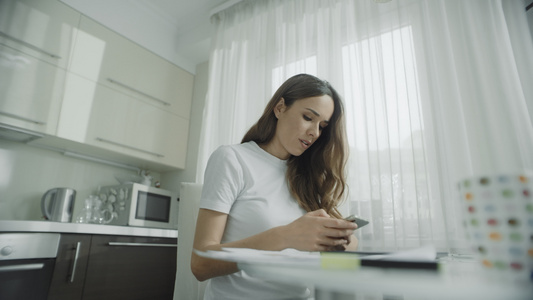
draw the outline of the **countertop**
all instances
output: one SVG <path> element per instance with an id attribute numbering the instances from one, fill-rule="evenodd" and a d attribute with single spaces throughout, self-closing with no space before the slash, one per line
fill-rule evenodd
<path id="1" fill-rule="evenodd" d="M 110 235 L 140 236 L 147 237 L 178 238 L 178 231 L 171 229 L 148 228 L 142 227 L 105 225 L 95 224 L 63 223 L 59 222 L 47 221 L 12 220 L 11 220 L 0 220 L 0 233 L 17 232 L 36 232 L 59 233 L 95 234 Z"/>

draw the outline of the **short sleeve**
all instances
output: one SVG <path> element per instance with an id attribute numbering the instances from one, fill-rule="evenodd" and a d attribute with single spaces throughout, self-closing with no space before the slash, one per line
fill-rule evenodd
<path id="1" fill-rule="evenodd" d="M 242 168 L 234 150 L 229 146 L 222 146 L 213 152 L 208 161 L 205 172 L 203 188 L 200 203 L 200 208 L 208 209 L 228 214 L 234 202 L 242 189 L 243 183 L 243 173 Z"/>

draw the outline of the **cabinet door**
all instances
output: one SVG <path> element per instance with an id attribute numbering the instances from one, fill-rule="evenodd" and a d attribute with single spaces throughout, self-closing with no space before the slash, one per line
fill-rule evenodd
<path id="1" fill-rule="evenodd" d="M 73 52 L 72 63 L 69 70 L 72 72 L 126 94 L 139 99 L 149 104 L 187 119 L 189 119 L 194 75 L 189 73 L 88 18 L 82 16 L 79 27 L 76 44 Z"/>
<path id="2" fill-rule="evenodd" d="M 188 133 L 188 120 L 159 109 L 107 88 L 102 87 L 97 89 L 95 100 L 92 109 L 92 114 L 87 136 L 87 143 L 125 153 L 129 153 L 138 157 L 168 165 L 183 168 L 185 167 L 186 149 Z"/>
<path id="3" fill-rule="evenodd" d="M 0 122 L 18 127 L 49 134 L 55 134 L 65 79 L 65 70 L 8 47 L 0 45 Z"/>
<path id="4" fill-rule="evenodd" d="M 81 299 L 85 280 L 86 269 L 91 242 L 91 235 L 61 234 L 60 245 L 57 256 L 53 275 L 48 297 L 49 300 L 70 300 Z"/>
<path id="5" fill-rule="evenodd" d="M 67 68 L 70 53 L 75 36 L 74 28 L 78 25 L 81 14 L 60 2 L 56 0 L 0 0 L 0 43 L 21 51 L 25 53 L 63 68 Z"/>
<path id="6" fill-rule="evenodd" d="M 83 295 L 83 299 L 113 300 L 120 299 L 172 299 L 175 281 L 176 269 L 177 239 L 161 238 L 135 237 L 107 236 L 93 236 L 90 257 L 87 269 L 87 273 Z"/>
<path id="7" fill-rule="evenodd" d="M 186 156 L 188 131 L 188 119 L 183 118 L 102 85 L 73 74 L 69 74 L 67 80 L 57 135 L 63 138 L 76 141 L 112 151 L 124 155 L 156 163 L 162 166 L 171 166 L 177 168 L 184 168 Z"/>

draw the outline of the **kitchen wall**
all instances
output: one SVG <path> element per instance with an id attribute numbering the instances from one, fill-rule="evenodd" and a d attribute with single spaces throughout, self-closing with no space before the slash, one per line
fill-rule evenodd
<path id="1" fill-rule="evenodd" d="M 137 174 L 136 171 L 125 169 L 66 156 L 58 152 L 6 140 L 0 140 L 0 219 L 7 220 L 42 220 L 40 205 L 41 197 L 48 189 L 55 187 L 67 187 L 75 189 L 77 193 L 74 214 L 80 209 L 84 199 L 97 191 L 98 186 L 120 184 L 113 176 L 120 174 Z M 152 173 L 154 180 L 159 180 L 160 174 Z"/>

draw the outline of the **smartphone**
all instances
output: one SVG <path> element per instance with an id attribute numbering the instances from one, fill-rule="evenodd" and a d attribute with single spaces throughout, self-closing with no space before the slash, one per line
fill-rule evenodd
<path id="1" fill-rule="evenodd" d="M 370 223 L 368 222 L 370 221 L 365 220 L 355 216 L 356 215 L 350 215 L 343 220 L 345 220 L 356 223 L 358 227 L 358 229 Z"/>

